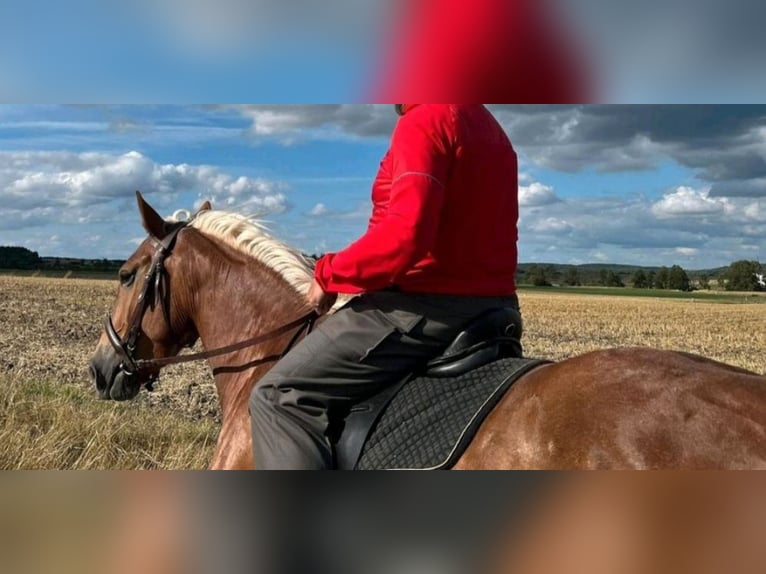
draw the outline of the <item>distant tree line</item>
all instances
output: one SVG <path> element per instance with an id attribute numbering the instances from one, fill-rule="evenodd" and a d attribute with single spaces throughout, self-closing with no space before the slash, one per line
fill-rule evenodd
<path id="1" fill-rule="evenodd" d="M 42 258 L 42 268 L 48 270 L 79 271 L 106 272 L 114 272 L 118 271 L 124 262 L 119 260 L 99 259 L 90 259 L 86 260 L 82 259 L 62 258 L 47 258 Z"/>
<path id="2" fill-rule="evenodd" d="M 0 246 L 0 268 L 6 269 L 33 270 L 39 269 L 42 265 L 42 261 L 38 253 L 23 247 Z"/>
<path id="3" fill-rule="evenodd" d="M 693 277 L 679 265 L 657 268 L 639 268 L 616 265 L 589 265 L 521 264 L 517 273 L 517 283 L 542 287 L 558 285 L 569 286 L 598 286 L 619 288 L 630 286 L 640 289 L 653 289 L 687 291 L 711 288 L 711 282 L 717 281 L 718 287 L 731 291 L 766 291 L 766 266 L 757 261 L 740 260 L 733 263 L 728 267 L 705 272 L 692 272 Z M 24 247 L 0 246 L 0 269 L 105 272 L 116 272 L 124 263 L 120 260 L 40 257 L 38 253 Z M 305 254 L 309 259 L 320 259 L 320 254 Z"/>
<path id="4" fill-rule="evenodd" d="M 657 271 L 643 272 L 645 271 L 640 269 L 633 275 L 633 287 L 643 289 L 653 289 L 672 290 L 688 292 L 692 290 L 692 283 L 685 269 L 675 264 L 672 268 L 662 267 Z"/>
<path id="5" fill-rule="evenodd" d="M 764 283 L 764 275 L 766 271 L 761 263 L 757 261 L 752 261 L 742 260 L 733 263 L 726 272 L 722 275 L 721 279 L 726 290 L 731 291 L 766 291 L 766 283 Z"/>
<path id="6" fill-rule="evenodd" d="M 23 270 L 23 271 L 36 270 L 103 272 L 117 272 L 124 262 L 119 260 L 40 257 L 38 253 L 24 247 L 8 246 L 0 246 L 0 269 Z"/>
<path id="7" fill-rule="evenodd" d="M 732 291 L 766 291 L 766 268 L 757 261 L 737 261 L 727 268 L 723 268 L 709 272 L 689 272 L 680 266 L 653 268 L 629 268 L 617 265 L 592 265 L 576 266 L 533 264 L 520 265 L 517 279 L 517 283 L 540 287 L 559 286 L 598 286 L 619 288 L 628 286 L 639 289 L 673 290 L 686 292 L 698 289 L 711 289 L 711 281 L 716 281 L 719 287 Z"/>

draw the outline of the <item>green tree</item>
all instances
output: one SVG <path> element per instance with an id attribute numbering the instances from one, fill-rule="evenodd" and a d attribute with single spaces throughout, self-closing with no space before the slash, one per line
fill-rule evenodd
<path id="1" fill-rule="evenodd" d="M 30 270 L 39 268 L 42 263 L 38 253 L 22 247 L 14 247 L 0 246 L 0 268 L 23 270 Z"/>
<path id="2" fill-rule="evenodd" d="M 667 289 L 687 292 L 691 290 L 691 284 L 688 275 L 684 269 L 677 265 L 675 265 L 669 270 L 668 276 Z"/>
<path id="3" fill-rule="evenodd" d="M 570 286 L 580 286 L 581 284 L 578 269 L 575 267 L 570 267 L 566 272 L 564 280 L 564 284 Z"/>
<path id="4" fill-rule="evenodd" d="M 649 287 L 649 282 L 646 274 L 643 270 L 639 269 L 633 276 L 633 284 L 634 288 L 640 289 L 644 289 Z"/>
<path id="5" fill-rule="evenodd" d="M 605 269 L 601 269 L 599 275 L 599 284 L 602 286 L 609 286 L 609 272 Z"/>
<path id="6" fill-rule="evenodd" d="M 761 264 L 756 261 L 741 260 L 733 263 L 724 274 L 723 278 L 726 282 L 726 290 L 731 291 L 755 291 L 760 289 L 757 279 L 756 274 L 761 273 Z"/>
<path id="7" fill-rule="evenodd" d="M 546 270 L 542 267 L 534 265 L 529 268 L 527 272 L 526 277 L 527 282 L 537 287 L 547 287 L 551 285 L 548 279 L 546 274 Z"/>
<path id="8" fill-rule="evenodd" d="M 647 281 L 647 288 L 652 289 L 656 287 L 656 275 L 655 271 L 651 270 L 653 271 L 649 271 L 646 277 Z"/>
<path id="9" fill-rule="evenodd" d="M 657 273 L 655 279 L 655 288 L 660 289 L 668 289 L 669 281 L 669 269 L 666 267 L 662 267 Z"/>
<path id="10" fill-rule="evenodd" d="M 710 290 L 710 277 L 706 274 L 702 274 L 704 275 L 699 276 L 698 280 L 699 288 L 705 290 Z"/>
<path id="11" fill-rule="evenodd" d="M 625 287 L 624 283 L 619 275 L 613 271 L 609 271 L 607 275 L 607 286 L 612 287 Z"/>
<path id="12" fill-rule="evenodd" d="M 561 281 L 562 274 L 556 266 L 549 265 L 544 268 L 545 278 L 548 284 L 553 284 L 560 283 Z"/>

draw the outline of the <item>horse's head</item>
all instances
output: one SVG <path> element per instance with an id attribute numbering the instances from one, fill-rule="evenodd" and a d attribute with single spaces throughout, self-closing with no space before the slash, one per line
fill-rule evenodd
<path id="1" fill-rule="evenodd" d="M 148 360 L 174 356 L 184 347 L 193 345 L 198 336 L 192 321 L 179 304 L 179 296 L 170 297 L 172 292 L 181 291 L 182 278 L 178 270 L 179 256 L 172 256 L 188 223 L 166 221 L 137 193 L 138 203 L 143 225 L 149 236 L 123 266 L 119 272 L 120 284 L 115 302 L 96 350 L 90 362 L 90 375 L 101 399 L 122 400 L 134 399 L 143 385 L 149 387 L 158 377 L 159 369 L 144 362 Z M 209 210 L 211 205 L 207 202 L 200 211 Z"/>

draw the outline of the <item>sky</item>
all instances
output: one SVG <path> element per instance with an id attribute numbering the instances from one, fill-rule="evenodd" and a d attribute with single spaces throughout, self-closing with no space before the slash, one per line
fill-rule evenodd
<path id="1" fill-rule="evenodd" d="M 397 119 L 392 106 L 367 104 L 252 105 L 0 105 L 0 245 L 23 245 L 45 256 L 127 258 L 143 238 L 133 195 L 138 188 L 164 216 L 211 199 L 215 207 L 266 219 L 275 235 L 309 253 L 337 251 L 363 233 L 369 216 L 371 185 Z M 766 260 L 766 106 L 756 105 L 610 105 L 596 106 L 488 104 L 508 132 L 520 156 L 520 258 L 522 262 L 591 263 L 603 262 L 648 265 L 681 265 L 689 269 L 712 268 L 740 259 Z"/>

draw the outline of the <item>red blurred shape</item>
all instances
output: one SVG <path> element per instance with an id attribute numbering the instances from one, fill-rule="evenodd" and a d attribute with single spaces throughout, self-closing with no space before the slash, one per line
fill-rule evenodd
<path id="1" fill-rule="evenodd" d="M 572 40 L 555 20 L 543 0 L 410 0 L 400 11 L 382 81 L 373 96 L 378 102 L 411 101 L 505 102 L 516 103 L 589 103 L 591 98 L 585 67 Z"/>

